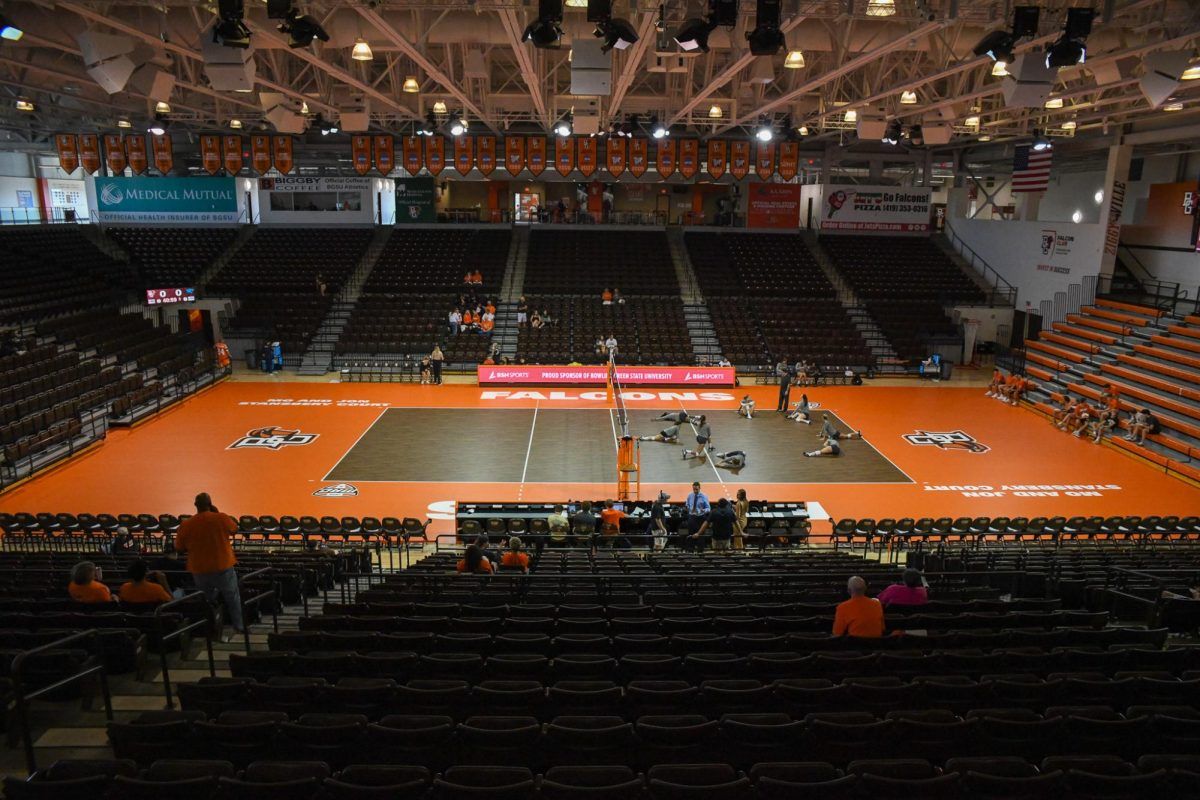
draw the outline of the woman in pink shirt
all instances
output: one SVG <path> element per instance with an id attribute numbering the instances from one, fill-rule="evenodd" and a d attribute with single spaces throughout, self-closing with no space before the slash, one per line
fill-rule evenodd
<path id="1" fill-rule="evenodd" d="M 928 603 L 928 591 L 923 584 L 922 574 L 918 569 L 905 569 L 903 576 L 903 584 L 892 584 L 879 593 L 876 599 L 885 606 L 890 604 L 907 605 L 922 605 Z"/>

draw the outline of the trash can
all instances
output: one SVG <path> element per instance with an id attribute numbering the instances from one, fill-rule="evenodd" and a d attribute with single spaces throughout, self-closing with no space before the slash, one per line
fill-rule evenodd
<path id="1" fill-rule="evenodd" d="M 259 369 L 259 353 L 258 349 L 252 348 L 244 351 L 246 364 L 248 368 L 255 370 Z"/>

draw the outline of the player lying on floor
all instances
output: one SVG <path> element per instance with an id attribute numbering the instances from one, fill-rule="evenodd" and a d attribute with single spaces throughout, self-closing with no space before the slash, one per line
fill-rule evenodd
<path id="1" fill-rule="evenodd" d="M 674 444 L 678 442 L 679 424 L 673 424 L 663 429 L 657 435 L 649 436 L 644 435 L 637 438 L 641 441 L 650 441 Z"/>
<path id="2" fill-rule="evenodd" d="M 739 450 L 735 450 L 722 453 L 714 453 L 714 466 L 735 471 L 739 470 L 746 465 L 746 455 L 745 451 Z"/>
<path id="3" fill-rule="evenodd" d="M 656 417 L 654 421 L 667 421 L 679 425 L 690 423 L 695 424 L 702 417 L 694 415 L 690 415 L 684 410 L 673 412 L 665 412 Z"/>
<path id="4" fill-rule="evenodd" d="M 817 434 L 818 437 L 833 441 L 855 439 L 861 439 L 862 435 L 860 431 L 851 431 L 844 433 L 840 432 L 832 423 L 827 412 L 822 414 L 823 423 L 821 431 Z"/>

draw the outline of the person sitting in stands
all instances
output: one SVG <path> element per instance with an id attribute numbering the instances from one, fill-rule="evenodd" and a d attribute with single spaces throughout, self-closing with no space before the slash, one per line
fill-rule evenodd
<path id="1" fill-rule="evenodd" d="M 547 522 L 549 533 L 549 544 L 554 547 L 566 547 L 570 540 L 569 532 L 570 528 L 569 520 L 563 512 L 562 504 L 556 504 L 553 509 L 553 513 L 548 515 Z"/>
<path id="2" fill-rule="evenodd" d="M 879 638 L 883 636 L 885 627 L 883 607 L 877 599 L 866 597 L 867 584 L 864 579 L 858 576 L 852 576 L 847 583 L 848 599 L 837 606 L 832 630 L 833 636 L 851 636 L 863 638 Z"/>
<path id="3" fill-rule="evenodd" d="M 998 367 L 993 370 L 992 377 L 985 396 L 1000 399 L 1000 391 L 1005 379 L 1004 373 Z"/>
<path id="4" fill-rule="evenodd" d="M 1092 425 L 1098 416 L 1097 412 L 1085 403 L 1081 403 L 1079 413 L 1075 428 L 1072 430 L 1072 434 L 1077 437 L 1082 437 L 1084 431 L 1088 430 Z"/>
<path id="5" fill-rule="evenodd" d="M 467 547 L 463 558 L 458 561 L 456 568 L 457 573 L 484 574 L 491 574 L 493 570 L 491 562 L 484 554 L 482 549 L 473 543 Z"/>
<path id="6" fill-rule="evenodd" d="M 138 542 L 125 526 L 119 526 L 110 547 L 109 552 L 114 555 L 135 555 L 139 553 L 141 548 Z"/>
<path id="7" fill-rule="evenodd" d="M 99 603 L 110 602 L 114 599 L 108 587 L 101 582 L 103 571 L 92 562 L 84 561 L 76 565 L 72 571 L 71 582 L 68 587 L 68 593 L 71 599 L 80 603 Z"/>
<path id="8" fill-rule="evenodd" d="M 489 353 L 481 363 L 481 365 L 495 365 L 495 360 L 491 354 Z"/>
<path id="9" fill-rule="evenodd" d="M 1074 412 L 1077 402 L 1075 398 L 1064 395 L 1059 399 L 1059 407 L 1053 411 L 1051 418 L 1051 423 L 1057 427 L 1062 427 L 1062 423 Z"/>
<path id="10" fill-rule="evenodd" d="M 602 293 L 602 305 L 612 305 L 613 301 L 613 293 L 611 289 L 605 288 Z"/>
<path id="11" fill-rule="evenodd" d="M 490 335 L 494 329 L 495 325 L 495 315 L 491 312 L 485 312 L 482 316 L 480 327 L 480 333 L 483 335 Z"/>
<path id="12" fill-rule="evenodd" d="M 1144 445 L 1146 436 L 1153 433 L 1157 433 L 1159 429 L 1159 423 L 1157 419 L 1148 408 L 1143 408 L 1136 412 L 1130 423 L 1128 435 L 1124 438 L 1139 445 Z"/>
<path id="13" fill-rule="evenodd" d="M 621 295 L 619 288 L 614 287 L 612 293 L 612 300 L 617 304 L 621 305 L 625 304 L 625 299 Z"/>
<path id="14" fill-rule="evenodd" d="M 449 312 L 448 319 L 448 324 L 451 335 L 456 335 L 459 333 L 463 323 L 463 316 L 459 309 L 455 308 Z"/>
<path id="15" fill-rule="evenodd" d="M 165 577 L 161 572 L 150 573 L 147 564 L 144 560 L 137 559 L 130 564 L 127 571 L 128 580 L 117 590 L 120 600 L 125 603 L 160 603 L 172 601 L 172 595 Z"/>
<path id="16" fill-rule="evenodd" d="M 463 284 L 468 286 L 472 284 L 473 273 L 469 271 L 464 275 Z"/>
<path id="17" fill-rule="evenodd" d="M 1078 427 L 1081 417 L 1087 409 L 1086 403 L 1072 398 L 1064 410 L 1060 420 L 1055 424 L 1059 429 L 1067 431 L 1073 431 Z"/>
<path id="18" fill-rule="evenodd" d="M 585 501 L 581 504 L 580 511 L 573 515 L 571 519 L 572 529 L 576 543 L 587 542 L 595 535 L 597 524 L 596 517 L 591 513 L 592 505 L 590 501 Z"/>
<path id="19" fill-rule="evenodd" d="M 548 309 L 543 309 L 541 312 L 541 316 L 543 324 L 547 326 L 554 324 L 555 321 L 549 313 Z"/>
<path id="20" fill-rule="evenodd" d="M 522 552 L 522 542 L 520 538 L 516 536 L 510 536 L 508 543 L 508 550 L 503 554 L 500 564 L 502 568 L 514 568 L 519 570 L 524 573 L 529 572 L 529 557 L 526 553 Z"/>
<path id="21" fill-rule="evenodd" d="M 543 318 L 537 310 L 534 310 L 529 323 L 532 329 L 540 329 L 544 326 L 544 322 Z"/>
<path id="22" fill-rule="evenodd" d="M 615 508 L 614 500 L 606 500 L 605 507 L 600 513 L 601 521 L 601 530 L 602 536 L 606 537 L 609 541 L 615 541 L 616 537 L 620 537 L 620 531 L 621 521 L 626 515 L 624 511 Z"/>
<path id="23" fill-rule="evenodd" d="M 474 315 L 474 313 L 469 307 L 462 312 L 461 328 L 465 332 L 472 331 L 476 328 L 478 320 Z"/>
<path id="24" fill-rule="evenodd" d="M 903 574 L 902 583 L 890 585 L 877 595 L 877 600 L 885 607 L 893 603 L 904 605 L 923 605 L 928 603 L 928 591 L 924 584 L 920 570 L 910 568 L 905 570 Z"/>
<path id="25" fill-rule="evenodd" d="M 1117 423 L 1117 413 L 1107 406 L 1099 409 L 1097 415 L 1088 429 L 1094 443 L 1099 443 L 1105 434 L 1114 429 Z"/>
<path id="26" fill-rule="evenodd" d="M 481 286 L 483 283 L 483 277 L 481 272 L 477 269 L 471 274 L 471 284 L 477 286 Z"/>
<path id="27" fill-rule="evenodd" d="M 489 297 L 485 302 L 484 311 L 493 315 L 494 316 L 497 310 L 495 304 Z"/>

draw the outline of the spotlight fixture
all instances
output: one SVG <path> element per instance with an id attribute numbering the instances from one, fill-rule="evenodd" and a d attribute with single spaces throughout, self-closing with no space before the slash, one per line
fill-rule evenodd
<path id="1" fill-rule="evenodd" d="M 522 42 L 532 42 L 534 46 L 540 49 L 558 48 L 562 34 L 563 5 L 562 0 L 539 0 L 537 18 L 527 26 L 522 35 Z"/>
<path id="2" fill-rule="evenodd" d="M 784 61 L 784 67 L 790 69 L 803 69 L 806 65 L 805 58 L 802 50 L 797 49 L 789 51 Z"/>
<path id="3" fill-rule="evenodd" d="M 857 123 L 857 111 L 854 109 L 849 109 L 844 112 L 843 116 L 843 120 L 847 123 Z"/>
<path id="4" fill-rule="evenodd" d="M 0 38 L 10 41 L 19 41 L 23 35 L 23 30 L 12 23 L 7 17 L 0 15 Z"/>
<path id="5" fill-rule="evenodd" d="M 469 123 L 465 117 L 460 117 L 451 121 L 449 129 L 452 136 L 460 136 L 465 134 L 469 128 Z"/>
<path id="6" fill-rule="evenodd" d="M 117 128 L 127 129 L 132 128 L 132 124 L 129 120 L 124 118 L 120 118 L 117 122 Z"/>
<path id="7" fill-rule="evenodd" d="M 159 114 L 167 114 L 171 113 L 171 107 L 167 102 L 163 101 L 158 101 L 155 106 L 155 112 Z"/>
<path id="8" fill-rule="evenodd" d="M 895 0 L 868 0 L 865 12 L 867 16 L 882 17 L 895 15 L 896 11 L 895 6 Z"/>
<path id="9" fill-rule="evenodd" d="M 711 119 L 720 119 L 723 115 L 723 111 L 719 105 L 713 104 L 710 108 L 708 112 L 708 117 Z"/>
<path id="10" fill-rule="evenodd" d="M 362 37 L 356 39 L 351 52 L 351 59 L 358 61 L 369 61 L 373 60 L 373 53 L 369 45 Z"/>
<path id="11" fill-rule="evenodd" d="M 909 143 L 914 146 L 922 146 L 924 143 L 922 125 L 916 124 L 910 127 L 908 134 Z"/>
<path id="12" fill-rule="evenodd" d="M 901 93 L 900 103 L 906 105 L 915 105 L 918 101 L 915 91 L 908 90 Z"/>
<path id="13" fill-rule="evenodd" d="M 561 138 L 565 138 L 570 136 L 572 132 L 572 116 L 569 111 L 557 121 L 553 127 L 553 131 L 555 135 Z"/>
<path id="14" fill-rule="evenodd" d="M 431 111 L 426 114 L 425 119 L 423 123 L 419 122 L 416 125 L 416 135 L 421 136 L 433 136 L 437 126 L 435 114 Z"/>
<path id="15" fill-rule="evenodd" d="M 244 0 L 219 0 L 218 5 L 219 22 L 213 27 L 213 42 L 223 44 L 224 46 L 244 49 L 249 47 L 251 34 L 244 22 Z"/>
<path id="16" fill-rule="evenodd" d="M 418 93 L 420 89 L 419 84 L 415 76 L 407 76 L 402 86 L 403 93 Z"/>
<path id="17" fill-rule="evenodd" d="M 689 52 L 698 50 L 702 52 L 708 52 L 708 36 L 717 27 L 715 22 L 710 19 L 699 19 L 693 18 L 687 20 L 679 27 L 674 35 L 674 39 L 681 49 Z"/>
<path id="18" fill-rule="evenodd" d="M 586 8 L 590 6 L 588 0 L 565 0 L 564 4 L 566 7 L 577 8 Z"/>
<path id="19" fill-rule="evenodd" d="M 1061 97 L 1053 97 L 1047 99 L 1044 104 L 1044 108 L 1049 109 L 1062 109 L 1065 103 Z"/>
<path id="20" fill-rule="evenodd" d="M 963 125 L 974 130 L 978 131 L 980 124 L 980 117 L 975 115 L 966 117 L 963 121 Z"/>
<path id="21" fill-rule="evenodd" d="M 1069 130 L 1074 131 L 1077 127 L 1077 122 L 1074 120 L 1066 120 L 1062 125 L 1063 130 Z"/>
<path id="22" fill-rule="evenodd" d="M 880 141 L 885 144 L 898 145 L 902 135 L 902 126 L 898 120 L 892 120 L 887 126 L 886 130 Z"/>
<path id="23" fill-rule="evenodd" d="M 1200 64 L 1191 64 L 1182 74 L 1180 78 L 1181 81 L 1185 81 L 1200 80 Z"/>
<path id="24" fill-rule="evenodd" d="M 620 18 L 611 18 L 598 23 L 594 31 L 594 37 L 604 39 L 601 49 L 601 53 L 606 53 L 613 49 L 624 50 L 638 41 L 639 37 L 634 27 L 628 20 Z"/>
<path id="25" fill-rule="evenodd" d="M 781 11 L 780 0 L 757 0 L 755 27 L 746 33 L 746 38 L 749 44 L 751 54 L 755 56 L 773 56 L 785 47 L 785 37 L 780 28 Z"/>
<path id="26" fill-rule="evenodd" d="M 330 36 L 315 18 L 309 15 L 302 15 L 292 10 L 278 27 L 279 32 L 289 34 L 289 47 L 295 49 L 309 46 L 314 38 L 326 42 L 330 41 Z"/>
<path id="27" fill-rule="evenodd" d="M 667 137 L 669 134 L 668 128 L 664 127 L 657 116 L 653 116 L 650 121 L 651 127 L 651 132 L 654 139 L 661 139 Z"/>
<path id="28" fill-rule="evenodd" d="M 1007 62 L 1002 60 L 997 60 L 994 64 L 991 71 L 992 76 L 997 77 L 1006 77 L 1010 74 L 1007 69 Z"/>
<path id="29" fill-rule="evenodd" d="M 1180 101 L 1172 101 L 1162 105 L 1162 110 L 1166 112 L 1177 112 L 1183 110 L 1183 103 Z"/>
<path id="30" fill-rule="evenodd" d="M 992 139 L 991 135 L 987 134 L 983 134 L 978 137 L 978 142 L 988 142 Z"/>
<path id="31" fill-rule="evenodd" d="M 18 111 L 27 112 L 33 112 L 35 109 L 35 105 L 30 101 L 26 99 L 19 99 L 15 101 L 15 106 Z"/>
<path id="32" fill-rule="evenodd" d="M 1052 147 L 1050 140 L 1039 130 L 1034 129 L 1031 145 L 1033 150 L 1037 152 L 1044 152 Z"/>
<path id="33" fill-rule="evenodd" d="M 998 62 L 1011 63 L 1013 56 L 1013 48 L 1019 39 L 1034 36 L 1037 32 L 1041 9 L 1035 6 L 1019 6 L 1014 9 L 1011 30 L 996 30 L 985 35 L 973 49 L 974 56 L 987 56 Z"/>
<path id="34" fill-rule="evenodd" d="M 447 107 L 444 101 L 439 100 L 434 102 L 433 109 L 434 114 L 447 114 Z"/>
<path id="35" fill-rule="evenodd" d="M 755 137 L 758 141 L 766 143 L 772 141 L 774 137 L 774 131 L 770 119 L 764 114 L 760 119 L 757 127 L 755 130 Z"/>
<path id="36" fill-rule="evenodd" d="M 148 128 L 148 132 L 153 135 L 157 136 L 161 136 L 165 133 L 165 129 L 162 124 L 157 122 L 152 124 Z"/>
<path id="37" fill-rule="evenodd" d="M 810 129 L 805 125 L 801 125 L 798 130 L 798 133 L 803 137 L 809 135 Z"/>
<path id="38" fill-rule="evenodd" d="M 1069 8 L 1062 36 L 1046 50 L 1046 68 L 1062 68 L 1084 63 L 1086 59 L 1086 39 L 1091 33 L 1095 12 L 1089 8 Z"/>
<path id="39" fill-rule="evenodd" d="M 232 118 L 228 123 L 230 128 L 233 129 L 238 130 L 242 129 L 243 125 L 242 121 L 236 118 Z"/>
<path id="40" fill-rule="evenodd" d="M 620 134 L 625 137 L 632 137 L 634 132 L 638 127 L 640 123 L 638 114 L 629 114 L 625 122 L 621 127 Z"/>
<path id="41" fill-rule="evenodd" d="M 326 122 L 321 114 L 317 114 L 312 121 L 312 126 L 318 129 L 322 136 L 326 136 L 338 133 L 340 128 L 335 124 Z"/>

